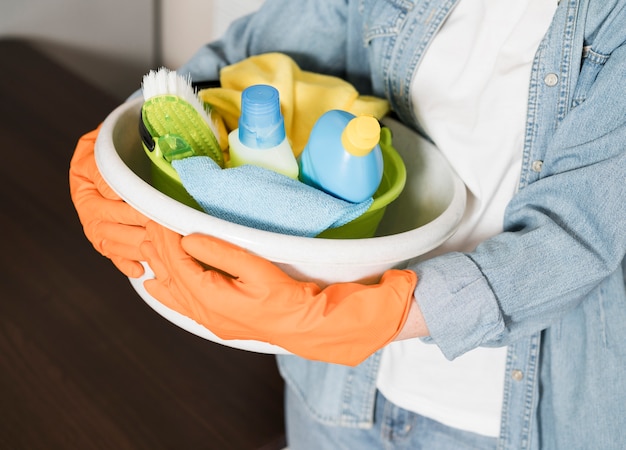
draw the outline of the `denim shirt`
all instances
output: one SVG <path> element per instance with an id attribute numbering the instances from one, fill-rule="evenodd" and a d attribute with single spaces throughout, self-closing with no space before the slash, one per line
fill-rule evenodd
<path id="1" fill-rule="evenodd" d="M 505 212 L 504 232 L 488 240 L 471 253 L 450 253 L 410 266 L 420 277 L 415 295 L 431 332 L 426 341 L 438 346 L 450 360 L 478 346 L 508 346 L 499 449 L 617 449 L 626 445 L 626 300 L 626 0 L 561 0 L 551 25 L 539 47 L 533 63 L 529 91 L 522 168 L 518 190 Z M 222 40 L 203 47 L 183 68 L 196 80 L 217 78 L 221 67 L 255 54 L 276 50 L 290 55 L 304 69 L 340 76 L 351 82 L 362 93 L 386 97 L 401 121 L 421 132 L 411 109 L 410 82 L 428 45 L 458 0 L 267 0 L 259 12 L 234 22 Z M 372 425 L 379 352 L 355 368 L 304 360 L 292 355 L 278 356 L 279 368 L 289 386 L 305 401 L 313 415 L 327 424 L 366 428 Z"/>

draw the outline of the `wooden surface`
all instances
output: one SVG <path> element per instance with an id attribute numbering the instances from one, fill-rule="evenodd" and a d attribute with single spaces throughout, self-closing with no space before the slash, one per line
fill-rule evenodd
<path id="1" fill-rule="evenodd" d="M 0 238 L 0 449 L 118 449 L 273 449 L 282 447 L 283 425 L 282 384 L 272 355 L 262 355 L 224 347 L 197 337 L 164 320 L 141 300 L 124 276 L 94 250 L 84 236 L 69 197 L 67 169 L 78 136 L 95 127 L 119 103 L 47 59 L 28 45 L 15 41 L 0 41 Z"/>

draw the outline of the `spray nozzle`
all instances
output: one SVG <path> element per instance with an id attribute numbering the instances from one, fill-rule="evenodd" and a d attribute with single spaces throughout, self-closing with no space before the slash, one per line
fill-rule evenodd
<path id="1" fill-rule="evenodd" d="M 239 138 L 243 145 L 253 148 L 271 148 L 280 144 L 285 138 L 284 120 L 280 110 L 279 91 L 268 85 L 255 85 L 245 89 L 242 93 L 241 104 L 241 112 L 239 120 Z"/>

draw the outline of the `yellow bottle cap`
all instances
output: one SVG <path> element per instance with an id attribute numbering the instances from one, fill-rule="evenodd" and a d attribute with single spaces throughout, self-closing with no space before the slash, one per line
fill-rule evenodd
<path id="1" fill-rule="evenodd" d="M 354 118 L 349 122 L 342 133 L 342 144 L 346 151 L 355 156 L 365 156 L 379 143 L 380 137 L 380 125 L 377 119 L 371 116 L 363 115 Z"/>

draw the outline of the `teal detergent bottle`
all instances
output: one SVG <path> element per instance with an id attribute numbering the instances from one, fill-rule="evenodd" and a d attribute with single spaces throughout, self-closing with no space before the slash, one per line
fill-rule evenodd
<path id="1" fill-rule="evenodd" d="M 238 128 L 229 133 L 229 147 L 230 159 L 226 167 L 235 167 L 247 164 L 258 166 L 280 173 L 294 179 L 298 179 L 298 164 L 286 135 L 283 117 L 280 108 L 279 94 L 278 90 L 268 85 L 254 85 L 247 88 L 242 92 L 241 105 L 241 111 L 238 123 Z"/>
<path id="2" fill-rule="evenodd" d="M 370 116 L 356 116 L 348 112 L 339 110 L 331 110 L 322 115 L 313 127 L 307 143 L 299 158 L 300 180 L 305 183 L 349 202 L 359 203 L 372 197 L 380 185 L 383 174 L 383 159 L 381 149 L 379 145 L 381 128 L 378 120 Z"/>

